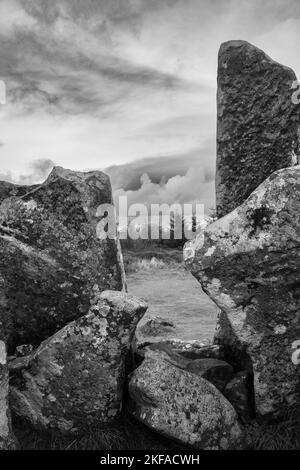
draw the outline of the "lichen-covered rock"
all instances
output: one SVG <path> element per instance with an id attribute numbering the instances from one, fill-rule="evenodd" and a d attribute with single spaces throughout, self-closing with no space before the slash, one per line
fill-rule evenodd
<path id="1" fill-rule="evenodd" d="M 8 369 L 7 367 L 6 348 L 5 343 L 0 339 L 0 450 L 7 450 L 14 449 L 16 445 L 15 439 L 12 432 L 10 414 L 8 401 L 9 385 Z"/>
<path id="2" fill-rule="evenodd" d="M 125 361 L 136 325 L 147 309 L 146 304 L 137 298 L 121 292 L 105 291 L 96 300 L 87 315 L 69 324 L 40 345 L 38 349 L 27 358 L 16 359 L 17 364 L 14 368 L 14 361 L 9 365 L 12 374 L 11 385 L 11 406 L 14 413 L 28 420 L 33 426 L 43 429 L 55 428 L 63 432 L 71 433 L 92 424 L 106 423 L 116 418 L 121 411 L 125 373 Z"/>
<path id="3" fill-rule="evenodd" d="M 176 367 L 166 354 L 158 352 L 147 350 L 145 359 L 138 369 L 131 375 L 129 385 L 129 393 L 132 401 L 131 408 L 133 416 L 155 431 L 167 437 L 175 440 L 185 445 L 190 445 L 198 449 L 225 449 L 240 448 L 242 444 L 242 432 L 237 420 L 237 415 L 232 406 L 218 390 L 210 383 L 201 377 Z"/>
<path id="4" fill-rule="evenodd" d="M 274 61 L 259 49 L 245 41 L 231 41 L 221 44 L 218 61 L 218 83 L 217 104 L 218 108 L 216 193 L 217 214 L 220 217 L 230 212 L 238 206 L 269 176 L 276 170 L 294 165 L 299 160 L 300 152 L 299 138 L 300 116 L 300 106 L 293 103 L 292 98 L 293 91 L 292 85 L 296 78 L 295 73 L 290 69 Z"/>
<path id="5" fill-rule="evenodd" d="M 9 197 L 16 196 L 20 196 L 24 195 L 39 186 L 37 185 L 28 186 L 24 185 L 18 185 L 5 181 L 0 181 L 0 202 Z"/>
<path id="6" fill-rule="evenodd" d="M 253 404 L 251 401 L 252 397 L 251 394 L 251 378 L 248 371 L 241 371 L 236 373 L 232 379 L 228 382 L 223 392 L 225 396 L 232 405 L 237 412 L 239 416 L 245 418 L 243 419 L 248 419 L 252 417 L 253 409 Z"/>
<path id="7" fill-rule="evenodd" d="M 6 338 L 10 355 L 19 344 L 30 343 L 36 345 L 69 322 L 87 313 L 94 295 L 106 289 L 122 290 L 122 266 L 118 252 L 118 242 L 112 239 L 100 240 L 97 236 L 97 225 L 100 219 L 96 212 L 100 204 L 110 204 L 112 200 L 110 181 L 108 176 L 98 171 L 83 173 L 54 168 L 47 180 L 41 185 L 24 194 L 4 199 L 0 206 L 0 322 Z"/>
<path id="8" fill-rule="evenodd" d="M 172 353 L 179 355 L 185 358 L 192 360 L 210 358 L 223 360 L 224 358 L 223 348 L 217 344 L 206 344 L 197 340 L 185 341 L 177 339 L 173 339 L 162 341 L 160 337 L 149 337 L 143 338 L 137 331 L 132 344 L 132 350 L 136 364 L 140 364 L 145 356 L 145 352 L 147 348 L 165 351 L 172 351 Z"/>
<path id="9" fill-rule="evenodd" d="M 253 369 L 255 401 L 257 411 L 262 415 L 279 411 L 282 405 L 296 401 L 299 390 L 299 366 L 292 361 L 293 344 L 300 338 L 300 200 L 300 165 L 290 168 L 277 171 L 258 187 L 244 203 L 231 213 L 207 227 L 203 235 L 199 236 L 185 247 L 184 253 L 187 266 L 200 282 L 204 290 L 222 311 L 218 334 L 218 341 L 225 349 L 225 358 L 233 365 L 235 360 L 241 369 Z"/>

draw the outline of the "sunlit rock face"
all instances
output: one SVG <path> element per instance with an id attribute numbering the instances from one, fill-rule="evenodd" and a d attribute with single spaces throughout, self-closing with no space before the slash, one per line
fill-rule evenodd
<path id="1" fill-rule="evenodd" d="M 259 49 L 245 41 L 231 41 L 221 44 L 218 61 L 217 126 L 217 154 L 216 193 L 217 215 L 221 217 L 230 212 L 238 206 L 269 176 L 276 170 L 294 165 L 299 161 L 300 149 L 299 143 L 300 113 L 300 105 L 293 98 L 295 90 L 292 86 L 296 79 L 295 73 L 290 69 L 274 61 Z"/>
<path id="2" fill-rule="evenodd" d="M 90 425 L 99 425 L 112 421 L 119 416 L 122 406 L 125 375 L 125 363 L 136 325 L 147 309 L 147 305 L 142 301 L 123 292 L 105 291 L 96 298 L 88 314 L 66 326 L 50 338 L 42 343 L 37 350 L 27 357 L 18 359 L 10 364 L 11 376 L 11 394 L 10 401 L 13 412 L 19 416 L 26 419 L 34 426 L 43 430 L 56 429 L 67 434 L 86 429 Z"/>
<path id="3" fill-rule="evenodd" d="M 276 412 L 285 404 L 293 403 L 299 395 L 299 365 L 293 358 L 294 345 L 300 338 L 300 176 L 300 165 L 277 171 L 258 187 L 244 203 L 229 214 L 208 226 L 203 234 L 185 246 L 184 254 L 187 266 L 199 281 L 205 291 L 221 310 L 216 341 L 227 348 L 227 355 L 238 369 L 248 368 L 253 370 L 254 378 L 254 394 L 256 410 L 263 415 Z"/>
<path id="4" fill-rule="evenodd" d="M 180 363 L 176 363 L 172 357 L 162 351 L 148 349 L 143 362 L 131 375 L 129 385 L 129 392 L 131 399 L 131 411 L 134 417 L 141 421 L 151 429 L 167 437 L 175 440 L 185 445 L 190 445 L 197 449 L 219 449 L 224 450 L 241 448 L 243 444 L 243 435 L 238 422 L 237 414 L 232 406 L 215 386 L 200 375 L 196 371 L 192 372 L 182 368 Z"/>
<path id="5" fill-rule="evenodd" d="M 0 450 L 5 450 L 14 449 L 16 445 L 16 442 L 12 432 L 9 405 L 9 377 L 7 364 L 6 347 L 4 342 L 0 339 Z"/>
<path id="6" fill-rule="evenodd" d="M 3 198 L 0 209 L 0 320 L 7 342 L 10 354 L 18 344 L 30 343 L 36 345 L 69 322 L 87 313 L 94 295 L 106 289 L 121 290 L 123 286 L 122 279 L 122 265 L 118 251 L 117 241 L 112 239 L 100 240 L 97 235 L 97 228 L 100 218 L 97 214 L 98 205 L 112 203 L 111 187 L 109 177 L 102 172 L 96 171 L 85 173 L 75 172 L 57 167 L 53 169 L 47 180 L 39 187 L 29 187 L 27 192 L 21 187 L 0 183 Z"/>

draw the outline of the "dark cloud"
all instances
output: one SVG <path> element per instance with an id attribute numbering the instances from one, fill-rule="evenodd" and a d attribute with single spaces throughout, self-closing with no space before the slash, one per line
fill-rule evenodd
<path id="1" fill-rule="evenodd" d="M 180 155 L 153 157 L 141 159 L 124 165 L 108 167 L 104 171 L 110 175 L 116 204 L 117 206 L 119 196 L 127 196 L 129 204 L 137 203 L 142 203 L 148 206 L 153 203 L 178 203 L 182 204 L 195 201 L 204 203 L 207 211 L 214 206 L 214 189 L 215 161 L 213 157 L 214 142 L 208 142 L 205 148 L 192 149 L 189 153 Z"/>
<path id="2" fill-rule="evenodd" d="M 140 181 L 142 175 L 146 173 L 153 183 L 167 182 L 171 178 L 177 175 L 181 176 L 185 175 L 190 168 L 194 168 L 198 175 L 201 174 L 201 180 L 208 182 L 214 181 L 214 170 L 215 164 L 214 153 L 214 143 L 210 141 L 205 148 L 199 148 L 192 150 L 188 153 L 184 154 L 168 156 L 163 155 L 156 157 L 143 158 L 123 165 L 109 167 L 104 170 L 111 176 L 112 185 L 114 189 L 135 190 L 139 189 L 141 184 Z"/>

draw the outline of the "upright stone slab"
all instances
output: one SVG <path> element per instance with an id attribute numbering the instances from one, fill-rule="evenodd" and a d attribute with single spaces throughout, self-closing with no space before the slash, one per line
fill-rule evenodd
<path id="1" fill-rule="evenodd" d="M 218 220 L 206 228 L 204 233 L 185 246 L 184 254 L 187 265 L 193 274 L 200 282 L 203 289 L 218 306 L 222 312 L 219 323 L 218 342 L 225 350 L 225 359 L 234 364 L 237 370 L 247 369 L 253 371 L 255 402 L 257 412 L 262 415 L 273 414 L 281 411 L 285 405 L 295 403 L 299 400 L 300 386 L 300 363 L 294 359 L 295 348 L 300 338 L 300 165 L 275 172 L 255 190 L 245 202 L 231 213 Z"/>
<path id="2" fill-rule="evenodd" d="M 72 320 L 86 314 L 95 295 L 106 289 L 122 290 L 122 264 L 119 257 L 117 241 L 112 239 L 100 240 L 97 235 L 97 225 L 101 219 L 96 213 L 100 204 L 112 204 L 111 187 L 109 177 L 102 172 L 96 171 L 85 173 L 75 172 L 61 168 L 54 168 L 47 180 L 41 185 L 24 194 L 24 188 L 16 187 L 16 196 L 6 198 L 1 202 L 0 209 L 0 323 L 6 338 L 10 354 L 20 344 L 30 343 L 36 345 Z M 9 185 L 10 194 L 14 189 Z"/>
<path id="3" fill-rule="evenodd" d="M 300 105 L 293 104 L 292 97 L 294 91 L 291 87 L 296 78 L 295 73 L 289 68 L 275 62 L 261 50 L 245 41 L 230 41 L 221 45 L 218 58 L 217 129 L 217 153 L 216 194 L 217 216 L 221 217 L 230 212 L 239 205 L 269 176 L 276 170 L 296 164 L 300 154 L 299 145 Z"/>

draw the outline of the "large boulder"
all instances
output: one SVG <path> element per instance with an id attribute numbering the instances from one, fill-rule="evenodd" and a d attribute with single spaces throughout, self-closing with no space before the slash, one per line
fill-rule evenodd
<path id="1" fill-rule="evenodd" d="M 7 364 L 6 351 L 6 347 L 4 342 L 0 339 L 0 450 L 7 450 L 15 448 L 15 439 L 12 432 L 10 414 L 8 401 L 9 387 L 9 380 Z"/>
<path id="2" fill-rule="evenodd" d="M 291 166 L 299 161 L 300 150 L 299 139 L 300 113 L 300 106 L 293 103 L 292 96 L 294 92 L 292 85 L 296 78 L 295 73 L 289 68 L 275 62 L 262 51 L 245 41 L 231 41 L 221 44 L 218 61 L 217 126 L 217 156 L 216 193 L 217 213 L 220 217 L 230 212 L 238 206 L 269 176 L 275 171 L 282 168 Z"/>
<path id="3" fill-rule="evenodd" d="M 106 289 L 122 290 L 123 285 L 122 276 L 123 270 L 118 249 L 118 242 L 113 239 L 99 239 L 97 235 L 97 225 L 100 220 L 97 211 L 100 204 L 112 204 L 110 180 L 108 176 L 98 171 L 83 173 L 54 168 L 47 180 L 41 185 L 20 196 L 19 191 L 23 194 L 24 188 L 16 187 L 17 195 L 4 199 L 0 206 L 0 323 L 5 334 L 10 354 L 19 344 L 30 343 L 37 345 L 67 323 L 87 313 L 93 296 Z"/>
<path id="4" fill-rule="evenodd" d="M 70 434 L 91 425 L 99 425 L 114 420 L 121 411 L 125 376 L 125 361 L 136 325 L 147 309 L 146 304 L 137 298 L 121 292 L 105 291 L 98 298 L 87 315 L 69 324 L 50 338 L 42 343 L 37 350 L 28 357 L 17 359 L 10 364 L 11 374 L 11 408 L 15 414 L 27 420 L 35 427 L 46 430 L 53 428 Z"/>
<path id="5" fill-rule="evenodd" d="M 18 185 L 5 181 L 0 181 L 0 202 L 9 197 L 16 196 L 22 196 L 29 192 L 39 186 L 37 185 L 28 186 L 24 185 Z"/>
<path id="6" fill-rule="evenodd" d="M 155 431 L 182 444 L 192 446 L 198 449 L 226 449 L 241 448 L 243 440 L 242 432 L 237 420 L 237 414 L 231 405 L 219 391 L 210 383 L 200 376 L 177 367 L 167 354 L 148 349 L 143 363 L 131 375 L 129 385 L 129 392 L 131 399 L 131 411 L 133 416 Z"/>
<path id="7" fill-rule="evenodd" d="M 283 405 L 295 402 L 299 393 L 299 365 L 292 361 L 293 346 L 300 336 L 300 166 L 277 171 L 255 190 L 243 204 L 231 213 L 215 222 L 206 228 L 204 233 L 185 246 L 184 254 L 187 266 L 200 282 L 204 290 L 222 311 L 218 327 L 218 341 L 225 349 L 225 357 L 239 370 L 247 369 L 254 374 L 254 389 L 256 409 L 262 415 L 279 411 Z"/>

